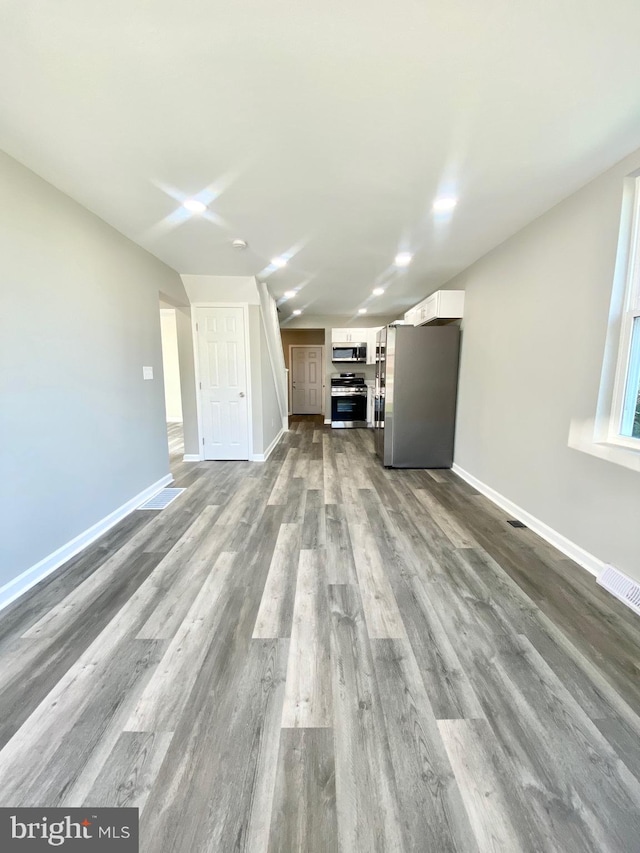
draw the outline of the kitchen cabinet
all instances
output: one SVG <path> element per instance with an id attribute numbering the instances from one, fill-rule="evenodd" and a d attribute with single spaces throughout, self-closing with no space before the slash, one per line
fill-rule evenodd
<path id="1" fill-rule="evenodd" d="M 404 318 L 405 324 L 412 325 L 417 325 L 417 306 L 408 311 L 404 314 Z"/>
<path id="2" fill-rule="evenodd" d="M 441 320 L 446 322 L 455 319 L 463 318 L 464 300 L 464 291 L 458 290 L 453 291 L 440 290 L 432 294 L 409 311 L 405 313 L 404 318 L 406 323 L 417 326 Z"/>
<path id="3" fill-rule="evenodd" d="M 368 330 L 360 328 L 331 328 L 331 339 L 332 343 L 364 343 L 366 339 L 365 335 Z"/>
<path id="4" fill-rule="evenodd" d="M 422 304 L 422 311 L 420 323 L 427 323 L 436 320 L 449 320 L 462 318 L 464 306 L 464 291 L 458 290 L 453 291 L 440 290 L 428 297 Z"/>

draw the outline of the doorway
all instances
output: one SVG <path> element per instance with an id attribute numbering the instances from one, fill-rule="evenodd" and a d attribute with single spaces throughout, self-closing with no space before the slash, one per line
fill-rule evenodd
<path id="1" fill-rule="evenodd" d="M 171 463 L 182 460 L 184 453 L 184 435 L 182 401 L 178 345 L 176 309 L 160 300 L 160 319 L 165 408 L 165 418 L 167 426 L 167 436 L 169 456 Z"/>
<path id="2" fill-rule="evenodd" d="M 247 355 L 248 335 L 247 307 L 243 305 L 227 304 L 208 307 L 198 307 L 196 311 L 196 339 L 198 374 L 197 379 L 203 455 L 204 460 L 248 460 L 250 455 L 250 438 L 249 434 L 250 408 L 248 369 L 249 360 Z"/>
<path id="3" fill-rule="evenodd" d="M 292 346 L 298 346 L 321 347 L 323 352 L 322 359 L 322 382 L 326 386 L 326 378 L 328 368 L 326 362 L 327 354 L 325 328 L 293 329 L 281 328 L 281 337 L 285 364 L 287 371 L 288 405 L 288 412 L 290 416 L 294 413 L 292 395 Z M 314 409 L 314 413 L 324 413 L 326 409 L 326 387 L 320 399 L 320 406 Z"/>
<path id="4" fill-rule="evenodd" d="M 300 415 L 324 414 L 324 346 L 298 345 L 290 345 L 290 386 L 291 414 Z"/>

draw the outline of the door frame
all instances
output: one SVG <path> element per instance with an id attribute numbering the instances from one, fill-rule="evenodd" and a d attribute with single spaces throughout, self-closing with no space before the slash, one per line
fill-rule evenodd
<path id="1" fill-rule="evenodd" d="M 325 352 L 325 346 L 321 344 L 289 344 L 289 369 L 288 373 L 289 387 L 289 407 L 291 410 L 290 414 L 294 414 L 292 411 L 293 404 L 292 391 L 292 378 L 293 356 L 292 350 L 298 348 L 321 348 L 321 360 L 322 370 L 321 374 L 322 390 L 321 398 L 322 400 L 322 410 L 319 414 L 325 415 L 326 407 L 326 375 Z"/>
<path id="2" fill-rule="evenodd" d="M 199 359 L 200 353 L 198 336 L 200 332 L 197 328 L 199 309 L 208 308 L 242 308 L 245 334 L 245 356 L 247 411 L 248 461 L 252 461 L 254 456 L 253 447 L 253 428 L 252 405 L 249 310 L 249 303 L 223 302 L 196 302 L 191 304 L 191 314 L 194 355 L 194 371 L 199 449 L 200 460 L 204 462 L 204 436 L 200 390 L 200 364 Z"/>

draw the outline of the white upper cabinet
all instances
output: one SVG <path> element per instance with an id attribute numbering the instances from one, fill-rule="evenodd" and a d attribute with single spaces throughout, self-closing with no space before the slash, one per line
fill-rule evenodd
<path id="1" fill-rule="evenodd" d="M 366 337 L 367 329 L 357 328 L 332 328 L 331 333 L 331 337 L 332 343 L 363 343 L 367 341 Z"/>
<path id="2" fill-rule="evenodd" d="M 423 325 L 434 321 L 459 319 L 463 317 L 464 303 L 464 291 L 460 290 L 440 290 L 432 294 L 404 315 L 405 322 L 414 325 Z"/>
<path id="3" fill-rule="evenodd" d="M 417 325 L 417 306 L 408 311 L 404 314 L 404 318 L 405 324 L 412 325 Z"/>

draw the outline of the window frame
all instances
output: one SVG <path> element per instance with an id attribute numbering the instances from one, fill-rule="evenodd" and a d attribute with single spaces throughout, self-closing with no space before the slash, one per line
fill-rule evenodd
<path id="1" fill-rule="evenodd" d="M 607 442 L 635 450 L 640 450 L 640 439 L 625 435 L 622 432 L 628 381 L 631 365 L 633 327 L 636 318 L 640 318 L 640 176 L 635 175 L 634 180 L 633 213 L 631 221 L 629 253 L 625 279 L 625 290 L 622 310 L 617 362 L 608 429 Z"/>

